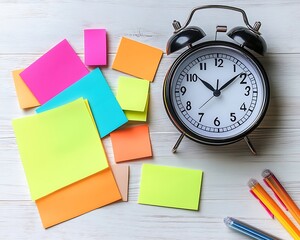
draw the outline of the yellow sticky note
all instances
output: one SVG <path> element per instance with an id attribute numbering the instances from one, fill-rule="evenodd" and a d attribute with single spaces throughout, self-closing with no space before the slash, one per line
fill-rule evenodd
<path id="1" fill-rule="evenodd" d="M 126 116 L 129 121 L 138 121 L 145 122 L 147 121 L 147 117 L 149 101 L 149 96 L 146 103 L 146 105 L 145 110 L 143 112 L 135 111 L 124 110 L 124 112 Z"/>
<path id="2" fill-rule="evenodd" d="M 18 99 L 19 104 L 22 109 L 30 108 L 38 106 L 40 106 L 40 104 L 38 101 L 27 86 L 19 74 L 25 69 L 18 69 L 20 70 L 16 70 L 12 71 L 16 92 Z"/>
<path id="3" fill-rule="evenodd" d="M 150 86 L 149 81 L 141 79 L 121 76 L 118 80 L 117 99 L 122 109 L 125 110 L 144 112 L 146 108 L 147 98 L 148 100 L 149 88 Z"/>
<path id="4" fill-rule="evenodd" d="M 153 81 L 159 64 L 164 51 L 150 46 L 124 37 L 121 40 L 116 56 L 113 63 L 112 68 L 131 75 L 137 77 L 151 81 Z"/>
<path id="5" fill-rule="evenodd" d="M 30 190 L 32 199 L 35 200 L 45 196 L 55 191 L 102 170 L 108 167 L 106 155 L 93 120 L 85 102 L 82 98 L 70 103 L 46 112 L 31 116 L 13 120 L 13 125 L 21 158 Z"/>
<path id="6" fill-rule="evenodd" d="M 199 210 L 199 204 L 201 188 L 202 178 L 203 173 L 201 170 L 197 170 L 182 168 L 163 166 L 148 164 L 143 164 L 142 169 L 140 189 L 140 195 L 139 193 L 138 203 L 159 206 L 195 210 Z"/>

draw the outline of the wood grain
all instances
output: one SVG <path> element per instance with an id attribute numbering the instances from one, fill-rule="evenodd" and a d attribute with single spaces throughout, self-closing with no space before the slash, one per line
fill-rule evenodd
<path id="1" fill-rule="evenodd" d="M 299 109 L 300 97 L 300 45 L 299 20 L 300 2 L 296 0 L 254 0 L 246 2 L 239 0 L 199 2 L 195 0 L 185 1 L 176 0 L 170 1 L 107 0 L 97 1 L 76 0 L 16 1 L 1 0 L 0 5 L 0 202 L 0 239 L 173 239 L 247 239 L 237 233 L 233 232 L 222 223 L 225 216 L 233 216 L 265 230 L 283 239 L 292 239 L 276 220 L 272 220 L 249 193 L 246 184 L 251 176 L 261 180 L 260 173 L 265 167 L 273 170 L 296 202 L 300 206 L 300 147 L 300 113 Z M 268 52 L 265 57 L 259 57 L 269 76 L 271 87 L 271 103 L 263 123 L 250 136 L 259 154 L 253 157 L 243 141 L 228 146 L 216 147 L 200 145 L 185 138 L 175 155 L 170 152 L 179 135 L 165 113 L 162 98 L 162 87 L 165 74 L 170 66 L 180 54 L 164 55 L 155 79 L 151 86 L 151 96 L 149 108 L 149 121 L 154 158 L 130 162 L 131 170 L 129 196 L 129 203 L 118 203 L 99 209 L 47 230 L 43 229 L 35 205 L 31 200 L 11 125 L 11 119 L 33 114 L 34 110 L 24 111 L 19 108 L 11 75 L 12 70 L 26 67 L 62 39 L 67 38 L 82 59 L 83 57 L 83 29 L 88 28 L 106 28 L 108 32 L 109 46 L 109 67 L 101 68 L 112 89 L 116 91 L 118 77 L 123 74 L 112 70 L 111 66 L 121 37 L 126 36 L 164 50 L 166 43 L 172 32 L 171 22 L 176 19 L 184 23 L 190 10 L 200 4 L 223 4 L 241 7 L 247 12 L 251 24 L 258 20 L 263 23 L 261 30 L 268 45 Z M 205 170 L 199 212 L 147 206 L 137 204 L 141 164 L 148 163 L 192 168 Z M 225 11 L 216 11 L 208 10 L 196 15 L 193 24 L 203 27 L 207 34 L 206 41 L 213 38 L 216 25 L 227 24 L 229 29 L 242 23 L 240 14 L 232 14 Z M 110 139 L 106 136 L 104 143 L 110 162 L 114 161 Z"/>

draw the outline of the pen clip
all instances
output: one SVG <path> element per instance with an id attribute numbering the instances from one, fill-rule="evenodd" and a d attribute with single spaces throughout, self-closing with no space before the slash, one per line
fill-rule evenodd
<path id="1" fill-rule="evenodd" d="M 274 218 L 274 214 L 272 214 L 272 213 L 267 207 L 258 197 L 252 190 L 249 190 L 252 195 L 257 199 L 258 199 L 259 202 L 271 217 L 273 220 Z"/>
<path id="2" fill-rule="evenodd" d="M 286 211 L 288 211 L 288 209 L 281 199 L 280 198 L 272 188 L 266 180 L 265 177 L 263 180 L 268 187 L 272 190 L 277 200 L 279 201 Z M 280 182 L 279 182 L 275 176 L 274 175 L 272 176 L 277 183 L 281 186 Z"/>

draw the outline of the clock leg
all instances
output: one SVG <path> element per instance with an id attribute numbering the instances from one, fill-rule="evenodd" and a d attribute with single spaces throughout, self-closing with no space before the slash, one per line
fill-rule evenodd
<path id="1" fill-rule="evenodd" d="M 184 136 L 185 136 L 183 132 L 178 139 L 172 150 L 173 153 L 176 153 L 177 149 L 179 146 Z"/>
<path id="2" fill-rule="evenodd" d="M 246 143 L 251 152 L 255 155 L 257 154 L 255 149 L 252 144 L 249 138 L 248 137 L 247 135 L 245 138 L 244 136 L 244 140 Z"/>

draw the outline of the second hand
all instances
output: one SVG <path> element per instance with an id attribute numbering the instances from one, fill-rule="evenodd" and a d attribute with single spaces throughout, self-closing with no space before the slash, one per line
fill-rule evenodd
<path id="1" fill-rule="evenodd" d="M 208 103 L 211 99 L 215 97 L 215 95 L 214 95 L 210 97 L 206 102 L 202 104 L 199 108 L 200 109 Z M 219 83 L 219 79 L 217 79 L 217 84 L 216 91 L 218 91 Z"/>

